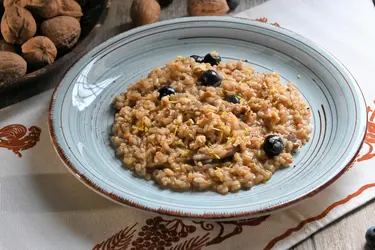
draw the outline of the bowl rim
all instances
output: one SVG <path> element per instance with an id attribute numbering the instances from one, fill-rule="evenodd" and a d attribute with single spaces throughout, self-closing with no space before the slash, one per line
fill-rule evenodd
<path id="1" fill-rule="evenodd" d="M 52 64 L 47 65 L 41 68 L 31 72 L 23 76 L 12 81 L 5 82 L 1 84 L 2 88 L 0 90 L 1 93 L 6 92 L 12 89 L 20 87 L 26 85 L 30 81 L 37 78 L 47 74 L 51 71 L 55 70 L 59 68 L 71 60 L 77 61 L 82 57 L 81 52 L 82 54 L 89 43 L 90 43 L 100 29 L 104 23 L 107 17 L 109 8 L 110 8 L 112 0 L 104 0 L 103 5 L 104 7 L 101 12 L 98 21 L 94 25 L 85 38 L 84 38 L 75 46 L 67 53 L 61 57 Z"/>
<path id="2" fill-rule="evenodd" d="M 174 210 L 167 210 L 160 208 L 153 208 L 143 205 L 109 192 L 100 187 L 78 170 L 74 166 L 65 154 L 63 149 L 57 139 L 56 133 L 57 129 L 54 124 L 53 120 L 55 96 L 60 86 L 72 68 L 80 61 L 82 57 L 70 67 L 56 86 L 52 94 L 48 112 L 48 122 L 49 134 L 56 152 L 64 164 L 70 171 L 77 178 L 84 184 L 95 192 L 108 199 L 116 203 L 138 209 L 156 213 L 162 215 L 184 218 L 188 218 L 210 220 L 221 220 L 236 219 L 252 217 L 256 217 L 276 212 L 296 204 L 305 199 L 313 196 L 326 188 L 339 178 L 355 162 L 356 158 L 360 151 L 366 135 L 368 115 L 365 111 L 363 117 L 367 119 L 364 123 L 364 126 L 358 129 L 357 138 L 360 138 L 358 145 L 352 147 L 354 153 L 351 158 L 341 170 L 329 179 L 312 189 L 308 192 L 298 197 L 292 198 L 282 203 L 267 208 L 256 210 L 242 212 L 220 213 L 192 213 Z M 346 73 L 350 78 L 349 82 L 357 89 L 358 96 L 360 103 L 366 107 L 366 102 L 362 91 L 358 83 L 349 71 L 336 57 L 319 45 L 303 36 L 295 32 L 288 29 L 276 27 L 271 24 L 258 22 L 260 21 L 246 19 L 250 24 L 287 35 L 310 46 L 320 54 L 324 54 L 328 56 L 328 60 L 334 63 L 338 66 L 340 71 Z M 220 20 L 237 21 L 243 24 L 240 20 L 245 18 L 227 17 L 183 17 L 164 21 L 139 27 L 119 34 L 102 43 L 91 50 L 91 51 L 117 40 L 119 37 L 141 32 L 144 30 L 156 27 L 160 25 L 171 24 L 182 22 L 195 21 L 215 21 Z"/>

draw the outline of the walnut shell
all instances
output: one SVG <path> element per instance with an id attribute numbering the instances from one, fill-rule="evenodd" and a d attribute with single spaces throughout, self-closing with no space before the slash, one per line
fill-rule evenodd
<path id="1" fill-rule="evenodd" d="M 134 25 L 139 26 L 156 22 L 159 20 L 160 16 L 160 7 L 159 3 L 155 0 L 135 0 L 132 2 L 130 14 Z"/>
<path id="2" fill-rule="evenodd" d="M 79 18 L 83 15 L 81 7 L 76 1 L 72 0 L 59 0 L 59 15 L 65 16 L 69 16 L 77 18 Z"/>
<path id="3" fill-rule="evenodd" d="M 21 7 L 25 7 L 27 2 L 27 0 L 4 0 L 3 3 L 5 8 L 12 7 L 10 6 L 17 5 Z"/>
<path id="4" fill-rule="evenodd" d="M 188 3 L 188 14 L 191 16 L 222 16 L 226 14 L 229 10 L 229 8 L 226 0 L 189 0 Z"/>
<path id="5" fill-rule="evenodd" d="M 70 16 L 74 17 L 79 18 L 83 15 L 81 7 L 76 1 L 72 0 L 27 0 L 28 2 L 26 6 L 26 7 L 30 9 L 37 15 L 43 18 L 48 19 L 61 15 L 62 16 Z"/>
<path id="6" fill-rule="evenodd" d="M 41 33 L 51 39 L 52 41 L 58 49 L 69 49 L 73 47 L 77 42 L 79 38 L 81 33 L 81 29 L 80 24 L 76 18 L 68 16 L 59 16 L 45 21 L 41 24 Z"/>
<path id="7" fill-rule="evenodd" d="M 27 62 L 30 65 L 34 68 L 42 67 L 48 64 L 52 64 L 54 62 L 57 55 L 57 51 L 56 47 L 52 41 L 47 37 L 41 36 L 37 36 L 32 38 L 22 45 L 22 54 L 24 58 Z"/>
<path id="8" fill-rule="evenodd" d="M 26 7 L 32 11 L 35 14 L 43 18 L 47 19 L 52 18 L 58 15 L 59 13 L 59 0 L 26 0 L 28 1 Z"/>
<path id="9" fill-rule="evenodd" d="M 21 77 L 25 75 L 27 71 L 27 64 L 25 60 L 20 56 L 12 52 L 0 51 L 0 81 L 11 81 L 15 79 L 16 78 Z"/>
<path id="10" fill-rule="evenodd" d="M 5 10 L 1 23 L 1 32 L 6 42 L 14 44 L 22 44 L 34 36 L 36 32 L 37 26 L 36 28 L 36 23 L 33 17 L 29 11 L 23 8 L 16 5 L 13 5 Z"/>
<path id="11" fill-rule="evenodd" d="M 12 52 L 17 54 L 17 49 L 15 45 L 7 43 L 5 40 L 0 40 L 0 51 L 5 51 Z"/>

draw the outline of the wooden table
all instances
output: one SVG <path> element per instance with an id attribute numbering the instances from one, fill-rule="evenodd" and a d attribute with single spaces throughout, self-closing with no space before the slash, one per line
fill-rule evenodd
<path id="1" fill-rule="evenodd" d="M 298 250 L 333 250 L 337 249 L 344 250 L 352 250 L 364 249 L 365 242 L 364 235 L 368 227 L 375 224 L 375 202 L 371 202 L 362 207 L 345 216 L 331 225 L 321 230 L 291 249 Z M 112 4 L 106 21 L 100 35 L 93 41 L 87 49 L 90 49 L 111 37 L 128 29 L 130 21 L 129 11 L 132 0 L 112 0 Z M 9 104 L 23 99 L 28 96 L 32 95 L 52 87 L 61 79 L 62 74 L 58 74 L 47 84 L 42 88 L 31 90 L 33 91 L 25 91 L 21 93 L 15 93 L 0 100 L 0 104 Z M 173 4 L 169 7 L 162 10 L 161 17 L 162 20 L 179 17 L 186 16 L 186 4 L 187 0 L 174 0 Z M 241 3 L 235 12 L 239 12 L 263 3 L 268 0 L 241 0 Z"/>

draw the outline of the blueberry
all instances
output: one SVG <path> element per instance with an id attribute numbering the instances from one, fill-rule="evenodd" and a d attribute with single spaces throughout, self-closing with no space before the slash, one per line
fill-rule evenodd
<path id="1" fill-rule="evenodd" d="M 370 247 L 374 247 L 375 249 L 375 226 L 371 227 L 366 231 L 365 239 L 366 238 L 367 243 Z"/>
<path id="2" fill-rule="evenodd" d="M 164 8 L 169 6 L 173 1 L 174 0 L 158 0 L 158 2 L 161 8 Z"/>
<path id="3" fill-rule="evenodd" d="M 225 100 L 232 103 L 237 104 L 241 103 L 240 102 L 240 98 L 238 96 L 234 95 L 231 95 L 227 96 Z"/>
<path id="4" fill-rule="evenodd" d="M 220 86 L 222 80 L 218 73 L 216 71 L 212 70 L 206 70 L 208 71 L 204 71 L 202 75 L 202 84 L 206 86 L 213 86 L 215 87 Z"/>
<path id="5" fill-rule="evenodd" d="M 212 66 L 217 65 L 221 62 L 221 57 L 219 56 L 214 56 L 210 54 L 208 54 L 204 57 L 203 62 L 206 63 L 210 63 Z"/>
<path id="6" fill-rule="evenodd" d="M 276 156 L 282 153 L 284 149 L 284 143 L 280 136 L 276 135 L 270 135 L 266 137 L 266 138 L 263 145 L 264 150 L 267 156 L 272 157 Z"/>
<path id="7" fill-rule="evenodd" d="M 162 87 L 158 90 L 159 94 L 159 100 L 160 100 L 165 96 L 172 95 L 176 93 L 175 89 L 170 86 L 167 85 Z"/>
<path id="8" fill-rule="evenodd" d="M 230 10 L 233 10 L 237 8 L 239 4 L 239 0 L 227 0 L 227 4 Z"/>
<path id="9" fill-rule="evenodd" d="M 196 55 L 191 55 L 190 57 L 194 59 L 196 62 L 201 63 L 203 62 L 204 58 L 200 56 Z"/>

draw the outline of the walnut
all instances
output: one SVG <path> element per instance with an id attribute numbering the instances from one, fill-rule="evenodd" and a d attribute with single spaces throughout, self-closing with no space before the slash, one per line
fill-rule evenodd
<path id="1" fill-rule="evenodd" d="M 188 3 L 188 14 L 191 16 L 222 16 L 226 14 L 229 10 L 229 8 L 226 0 L 189 0 Z"/>
<path id="2" fill-rule="evenodd" d="M 57 55 L 57 51 L 56 47 L 52 41 L 47 37 L 41 36 L 37 36 L 32 38 L 22 45 L 22 54 L 24 58 L 27 62 L 30 65 L 34 68 L 38 68 L 54 62 Z"/>
<path id="3" fill-rule="evenodd" d="M 17 5 L 21 7 L 25 7 L 27 2 L 27 0 L 4 0 L 3 3 L 5 8 L 12 7 L 10 6 Z"/>
<path id="4" fill-rule="evenodd" d="M 10 52 L 17 53 L 17 49 L 15 45 L 7 43 L 5 40 L 0 40 L 0 51 L 6 51 Z"/>
<path id="5" fill-rule="evenodd" d="M 156 22 L 159 20 L 160 16 L 160 7 L 159 3 L 155 0 L 134 0 L 132 4 L 130 14 L 134 25 L 139 26 Z"/>
<path id="6" fill-rule="evenodd" d="M 22 44 L 34 36 L 36 32 L 37 26 L 36 28 L 36 23 L 33 17 L 29 11 L 23 8 L 16 5 L 13 5 L 5 10 L 5 12 L 2 18 L 1 25 L 1 32 L 6 42 L 14 44 Z"/>
<path id="7" fill-rule="evenodd" d="M 73 47 L 77 42 L 80 36 L 81 30 L 80 24 L 77 19 L 73 17 L 65 16 L 60 16 L 44 21 L 41 25 L 41 33 L 51 39 L 52 41 L 58 49 L 69 49 Z"/>
<path id="8" fill-rule="evenodd" d="M 81 7 L 76 1 L 72 0 L 60 0 L 59 3 L 59 14 L 57 15 L 66 16 L 70 16 L 72 17 L 79 18 L 83 15 Z"/>
<path id="9" fill-rule="evenodd" d="M 43 18 L 48 19 L 55 17 L 59 15 L 66 16 L 70 16 L 74 17 L 79 18 L 83 15 L 82 10 L 80 6 L 76 1 L 72 0 L 28 0 L 26 7 L 32 10 L 34 13 Z"/>
<path id="10" fill-rule="evenodd" d="M 26 7 L 32 11 L 35 14 L 43 18 L 49 19 L 50 18 L 57 16 L 59 12 L 59 4 L 58 0 L 28 0 L 27 5 Z"/>
<path id="11" fill-rule="evenodd" d="M 25 75 L 27 70 L 27 64 L 25 60 L 20 56 L 14 53 L 5 51 L 0 51 L 0 81 L 11 81 L 15 79 L 16 78 L 21 77 Z"/>

